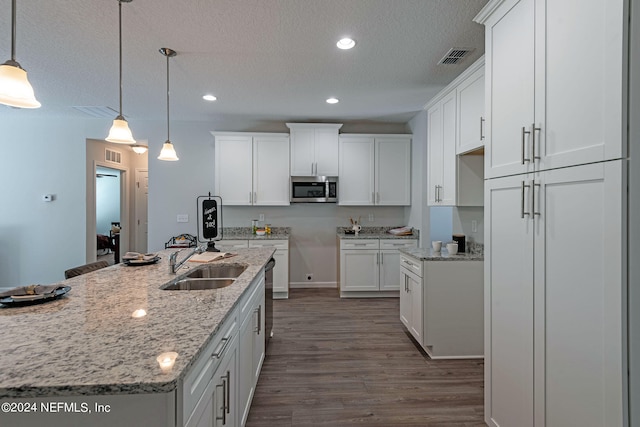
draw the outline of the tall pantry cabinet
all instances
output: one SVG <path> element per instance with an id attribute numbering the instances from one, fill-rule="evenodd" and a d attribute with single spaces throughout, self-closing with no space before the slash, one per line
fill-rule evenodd
<path id="1" fill-rule="evenodd" d="M 485 193 L 485 421 L 491 426 L 509 427 L 620 426 L 628 424 L 628 392 L 626 340 L 627 316 L 626 303 L 627 127 L 628 113 L 625 102 L 627 90 L 628 2 L 624 0 L 491 0 L 474 20 L 485 25 L 486 100 Z"/>

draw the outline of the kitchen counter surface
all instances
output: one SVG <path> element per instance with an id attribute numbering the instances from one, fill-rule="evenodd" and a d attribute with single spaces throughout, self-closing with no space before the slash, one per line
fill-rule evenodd
<path id="1" fill-rule="evenodd" d="M 272 233 L 269 235 L 260 236 L 252 234 L 251 227 L 224 227 L 222 234 L 222 240 L 289 240 L 291 231 L 290 227 L 272 227 Z"/>
<path id="2" fill-rule="evenodd" d="M 444 249 L 440 252 L 435 252 L 430 248 L 400 248 L 400 252 L 418 259 L 422 261 L 484 261 L 484 254 L 459 253 L 454 255 L 449 255 L 446 249 Z"/>
<path id="3" fill-rule="evenodd" d="M 247 268 L 232 285 L 222 289 L 198 291 L 176 291 L 160 290 L 161 286 L 203 264 L 187 262 L 177 275 L 169 273 L 168 260 L 172 249 L 159 252 L 162 258 L 157 264 L 134 267 L 119 264 L 60 282 L 72 288 L 70 292 L 56 301 L 33 306 L 0 308 L 0 329 L 2 333 L 2 348 L 0 352 L 0 398 L 13 398 L 82 395 L 151 393 L 172 391 L 213 337 L 228 314 L 236 305 L 239 299 L 273 254 L 273 248 L 239 249 L 237 256 L 214 262 L 218 264 L 247 264 Z M 157 355 L 172 350 L 179 354 L 172 371 L 163 374 L 156 360 Z M 133 318 L 132 313 L 142 307 L 148 314 L 141 318 Z"/>
<path id="4" fill-rule="evenodd" d="M 399 236 L 388 233 L 388 230 L 396 227 L 363 227 L 361 231 L 357 235 L 353 234 L 345 234 L 345 229 L 351 229 L 347 227 L 337 227 L 336 234 L 341 239 L 411 239 L 415 240 L 419 239 L 419 231 L 414 229 L 412 235 Z"/>

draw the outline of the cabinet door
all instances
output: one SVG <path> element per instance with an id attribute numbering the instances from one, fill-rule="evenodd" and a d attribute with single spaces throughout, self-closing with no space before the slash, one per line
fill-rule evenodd
<path id="1" fill-rule="evenodd" d="M 541 155 L 537 169 L 549 169 L 619 158 L 623 155 L 624 131 L 625 79 L 625 28 L 627 24 L 624 18 L 625 0 L 577 0 L 571 1 L 536 1 L 536 112 L 535 125 L 542 130 L 536 133 L 536 156 Z M 579 19 L 575 19 L 577 6 L 580 10 Z"/>
<path id="2" fill-rule="evenodd" d="M 533 304 L 534 300 L 533 283 L 533 222 L 531 218 L 531 191 L 529 175 L 523 175 L 485 181 L 485 311 L 485 355 L 487 362 L 485 366 L 485 421 L 491 426 L 533 426 L 533 371 L 534 343 Z"/>
<path id="3" fill-rule="evenodd" d="M 456 179 L 457 175 L 456 140 L 457 121 L 456 120 L 456 91 L 454 90 L 445 97 L 442 102 L 442 186 L 440 190 L 440 205 L 449 206 L 456 206 Z"/>
<path id="4" fill-rule="evenodd" d="M 485 93 L 484 66 L 470 76 L 458 86 L 457 91 L 458 125 L 458 133 L 456 154 L 462 154 L 484 146 L 484 140 L 485 118 L 484 111 Z"/>
<path id="5" fill-rule="evenodd" d="M 409 278 L 409 274 L 404 268 L 400 268 L 400 299 L 399 303 L 400 307 L 400 319 L 404 326 L 409 330 L 410 330 L 412 318 L 411 309 L 412 311 L 412 306 L 410 298 L 410 294 L 408 282 Z"/>
<path id="6" fill-rule="evenodd" d="M 291 166 L 290 170 L 292 176 L 314 176 L 314 165 L 315 161 L 314 156 L 315 136 L 315 132 L 313 128 L 292 128 L 290 131 L 290 140 Z"/>
<path id="7" fill-rule="evenodd" d="M 315 128 L 315 135 L 314 153 L 315 163 L 315 175 L 320 176 L 338 176 L 339 170 L 339 140 L 338 129 L 334 127 L 332 128 Z"/>
<path id="8" fill-rule="evenodd" d="M 215 382 L 213 417 L 215 427 L 235 427 L 237 416 L 237 375 L 236 362 L 238 349 L 237 346 L 238 341 L 235 337 L 231 343 L 230 343 L 223 360 L 213 377 L 212 382 Z"/>
<path id="9" fill-rule="evenodd" d="M 379 291 L 379 250 L 341 250 L 340 271 L 340 285 L 341 291 Z"/>
<path id="10" fill-rule="evenodd" d="M 276 262 L 273 272 L 273 293 L 282 292 L 286 293 L 289 289 L 289 254 L 288 250 L 276 250 L 273 256 Z"/>
<path id="11" fill-rule="evenodd" d="M 623 180 L 621 160 L 561 169 L 539 173 L 535 183 L 535 297 L 536 340 L 535 344 L 536 402 L 542 402 L 536 408 L 536 420 L 547 426 L 606 426 L 623 425 L 623 372 L 624 302 L 622 273 L 625 269 L 620 236 L 624 234 L 622 193 L 619 186 Z"/>
<path id="12" fill-rule="evenodd" d="M 253 197 L 252 188 L 252 175 L 253 171 L 252 154 L 252 138 L 248 136 L 217 136 L 215 139 L 215 182 L 216 194 L 221 197 L 224 205 L 250 205 Z"/>
<path id="13" fill-rule="evenodd" d="M 262 289 L 256 296 L 254 313 L 255 321 L 254 319 L 253 352 L 252 366 L 253 368 L 253 385 L 254 389 L 257 384 L 265 356 L 265 297 L 264 284 L 262 284 Z"/>
<path id="14" fill-rule="evenodd" d="M 440 188 L 442 184 L 442 111 L 441 104 L 439 103 L 428 110 L 428 160 L 428 206 L 438 205 L 440 198 Z"/>
<path id="15" fill-rule="evenodd" d="M 341 205 L 374 205 L 374 172 L 375 146 L 373 137 L 344 137 L 340 139 L 340 160 L 338 202 Z"/>
<path id="16" fill-rule="evenodd" d="M 277 205 L 281 206 L 290 204 L 289 189 L 290 178 L 289 167 L 289 142 L 288 138 L 276 137 L 255 137 L 253 140 L 253 205 Z"/>
<path id="17" fill-rule="evenodd" d="M 208 381 L 208 383 L 199 401 L 195 407 L 190 417 L 184 425 L 186 427 L 213 427 L 215 424 L 216 404 L 216 387 L 215 378 Z"/>
<path id="18" fill-rule="evenodd" d="M 424 326 L 423 319 L 423 286 L 422 281 L 412 275 L 408 275 L 408 282 L 409 296 L 411 307 L 411 317 L 409 330 L 418 343 L 424 346 L 423 330 Z"/>
<path id="19" fill-rule="evenodd" d="M 411 140 L 408 138 L 392 137 L 375 137 L 375 205 L 411 205 Z"/>
<path id="20" fill-rule="evenodd" d="M 531 135 L 523 133 L 529 131 L 534 119 L 534 0 L 506 0 L 492 16 L 487 20 L 485 37 L 486 85 L 487 142 L 485 146 L 485 177 L 490 178 L 533 171 L 531 160 Z"/>
<path id="21" fill-rule="evenodd" d="M 244 425 L 248 416 L 249 411 L 253 394 L 253 368 L 252 368 L 254 336 L 254 331 L 256 324 L 255 313 L 251 311 L 241 324 L 239 331 L 238 374 L 238 397 L 237 414 L 240 425 Z"/>
<path id="22" fill-rule="evenodd" d="M 396 250 L 380 250 L 380 282 L 379 289 L 382 291 L 395 291 L 399 290 L 401 285 L 399 281 L 400 275 L 400 253 Z"/>

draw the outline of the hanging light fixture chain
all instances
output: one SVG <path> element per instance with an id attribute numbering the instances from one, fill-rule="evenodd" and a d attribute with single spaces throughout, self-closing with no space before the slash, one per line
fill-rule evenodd
<path id="1" fill-rule="evenodd" d="M 15 62 L 15 53 L 16 25 L 16 0 L 12 0 L 12 34 L 11 55 L 11 61 Z"/>
<path id="2" fill-rule="evenodd" d="M 170 141 L 170 124 L 169 116 L 170 118 L 169 111 L 170 106 L 169 87 L 169 58 L 170 56 L 167 52 L 166 56 L 167 70 L 167 140 Z"/>
<path id="3" fill-rule="evenodd" d="M 123 90 L 122 75 L 122 2 L 123 1 L 119 0 L 119 115 L 122 116 L 122 94 Z"/>

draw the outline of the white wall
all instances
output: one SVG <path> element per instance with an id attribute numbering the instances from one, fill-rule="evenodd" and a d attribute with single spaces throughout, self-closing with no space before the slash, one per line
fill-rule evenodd
<path id="1" fill-rule="evenodd" d="M 28 110 L 0 116 L 0 125 L 3 135 L 2 147 L 4 156 L 3 166 L 0 170 L 0 186 L 2 197 L 0 204 L 0 286 L 10 287 L 35 283 L 49 283 L 63 279 L 64 269 L 85 263 L 85 198 L 86 190 L 85 167 L 85 142 L 87 134 L 107 133 L 109 124 L 99 120 L 77 120 L 43 119 L 32 116 Z M 42 202 L 43 194 L 54 194 L 54 202 Z"/>
<path id="2" fill-rule="evenodd" d="M 420 247 L 427 247 L 430 241 L 429 234 L 429 208 L 427 205 L 427 194 L 426 194 L 427 182 L 427 111 L 422 111 L 418 113 L 409 121 L 408 126 L 413 134 L 412 143 L 412 195 L 411 199 L 412 205 L 406 209 L 405 215 L 407 224 L 420 230 Z"/>
<path id="3" fill-rule="evenodd" d="M 120 170 L 98 167 L 96 173 L 103 175 L 100 177 L 96 176 L 96 233 L 109 236 L 112 222 L 120 222 Z M 114 175 L 113 177 L 107 175 Z"/>
<path id="4" fill-rule="evenodd" d="M 430 224 L 429 222 L 430 238 L 431 241 L 438 240 L 444 243 L 452 241 L 453 227 L 453 207 L 443 207 L 439 206 L 437 207 L 430 207 Z M 425 241 L 425 247 L 429 246 L 430 242 Z"/>
<path id="5" fill-rule="evenodd" d="M 453 233 L 461 233 L 465 235 L 467 241 L 472 241 L 478 243 L 484 243 L 484 207 L 457 207 L 452 209 L 452 229 Z M 477 222 L 476 232 L 472 232 L 472 220 Z"/>

